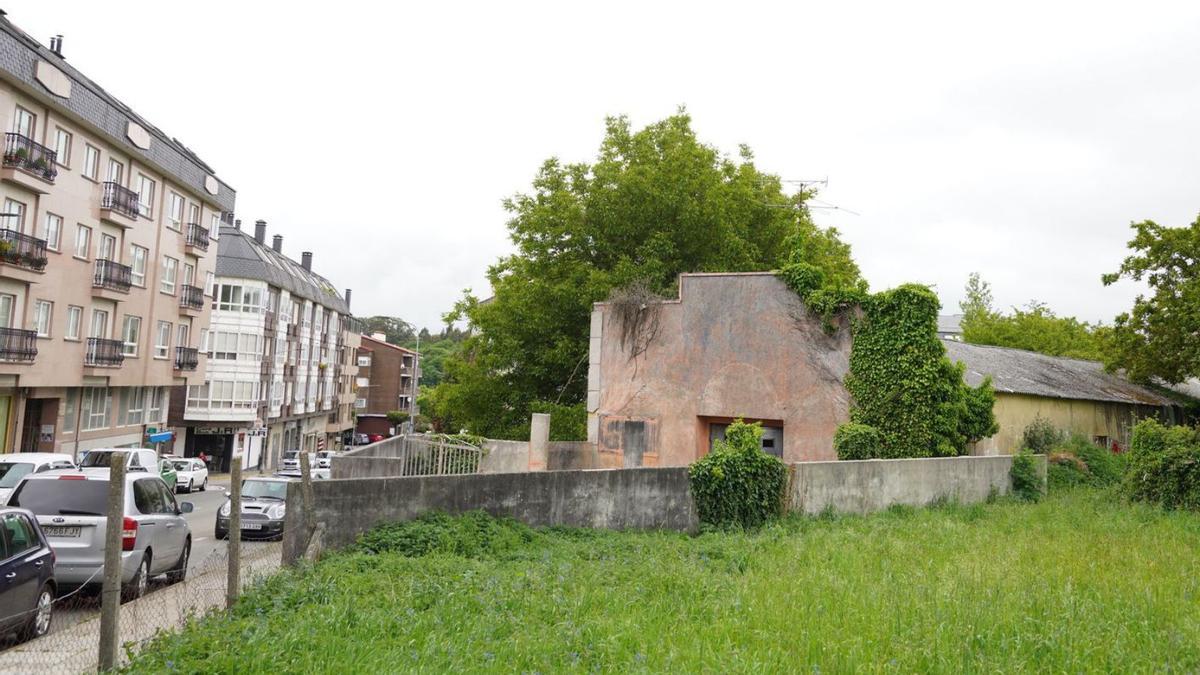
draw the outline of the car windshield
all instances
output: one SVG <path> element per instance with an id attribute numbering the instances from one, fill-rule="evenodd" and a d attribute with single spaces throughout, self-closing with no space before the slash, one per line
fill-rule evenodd
<path id="1" fill-rule="evenodd" d="M 99 516 L 104 514 L 109 484 L 107 480 L 74 480 L 30 479 L 22 484 L 10 499 L 9 505 L 28 509 L 38 515 L 92 515 Z"/>
<path id="2" fill-rule="evenodd" d="M 176 460 L 171 462 L 171 464 L 176 471 L 187 471 L 191 469 L 191 462 L 187 460 Z"/>
<path id="3" fill-rule="evenodd" d="M 287 483 L 283 481 L 245 480 L 242 484 L 242 496 L 246 498 L 261 498 L 285 500 L 287 493 Z"/>
<path id="4" fill-rule="evenodd" d="M 295 450 L 291 450 L 283 452 L 283 457 L 286 459 L 293 459 L 299 456 L 299 451 Z"/>
<path id="5" fill-rule="evenodd" d="M 11 488 L 16 486 L 24 476 L 28 474 L 34 469 L 35 465 L 31 463 L 19 462 L 4 462 L 0 464 L 0 488 Z"/>
<path id="6" fill-rule="evenodd" d="M 317 452 L 317 457 L 320 458 L 329 458 L 332 454 L 333 453 L 327 451 Z"/>

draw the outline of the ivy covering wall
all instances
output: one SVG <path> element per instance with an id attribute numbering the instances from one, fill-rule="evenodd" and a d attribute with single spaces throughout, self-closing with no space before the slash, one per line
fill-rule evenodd
<path id="1" fill-rule="evenodd" d="M 937 334 L 938 297 L 928 288 L 914 283 L 870 295 L 863 284 L 849 284 L 828 278 L 824 271 L 795 255 L 779 277 L 802 298 L 810 312 L 822 316 L 827 330 L 837 330 L 832 317 L 858 306 L 862 312 L 851 320 L 853 340 L 846 386 L 853 398 L 850 424 L 835 436 L 835 449 L 841 459 L 897 458 L 965 455 L 970 443 L 995 434 L 998 429 L 993 412 L 995 398 L 989 377 L 976 388 L 965 385 L 962 365 L 951 363 Z M 874 451 L 865 445 L 863 439 L 876 440 Z"/>

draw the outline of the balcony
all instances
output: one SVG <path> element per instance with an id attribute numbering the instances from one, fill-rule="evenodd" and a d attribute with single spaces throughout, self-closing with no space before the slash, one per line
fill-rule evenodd
<path id="1" fill-rule="evenodd" d="M 8 229 L 0 229 L 0 276 L 32 284 L 41 280 L 47 263 L 47 241 Z"/>
<path id="2" fill-rule="evenodd" d="M 36 343 L 37 339 L 36 332 L 31 330 L 8 328 L 0 328 L 0 361 L 8 363 L 32 363 L 38 353 Z"/>
<path id="3" fill-rule="evenodd" d="M 195 255 L 200 255 L 208 250 L 210 241 L 209 234 L 209 230 L 195 223 L 187 224 L 185 242 L 186 252 Z"/>
<path id="4" fill-rule="evenodd" d="M 118 340 L 90 337 L 87 341 L 84 364 L 87 367 L 118 367 L 122 365 L 124 360 L 123 349 L 124 343 Z"/>
<path id="5" fill-rule="evenodd" d="M 180 291 L 179 310 L 181 315 L 195 317 L 201 315 L 205 306 L 203 289 L 199 287 L 188 285 L 180 285 Z"/>
<path id="6" fill-rule="evenodd" d="M 136 225 L 139 213 L 139 194 L 128 189 L 117 183 L 109 181 L 101 185 L 102 193 L 100 205 L 100 219 L 125 228 L 131 228 Z"/>
<path id="7" fill-rule="evenodd" d="M 98 259 L 96 263 L 93 281 L 93 296 L 117 301 L 125 300 L 132 285 L 131 280 L 132 268 L 110 260 Z"/>
<path id="8" fill-rule="evenodd" d="M 185 347 L 175 347 L 174 369 L 178 371 L 195 371 L 199 363 L 199 352 L 197 348 Z"/>
<path id="9" fill-rule="evenodd" d="M 6 133 L 5 138 L 5 147 L 2 166 L 0 170 L 0 179 L 40 194 L 45 194 L 54 183 L 57 173 L 56 152 L 40 144 L 25 136 L 15 133 Z"/>

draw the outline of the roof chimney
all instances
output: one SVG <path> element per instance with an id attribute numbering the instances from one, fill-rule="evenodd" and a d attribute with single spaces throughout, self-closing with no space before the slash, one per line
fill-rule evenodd
<path id="1" fill-rule="evenodd" d="M 63 36 L 59 34 L 50 38 L 50 50 L 55 54 L 61 58 L 63 56 L 62 53 Z"/>
<path id="2" fill-rule="evenodd" d="M 352 289 L 347 288 L 345 291 L 344 297 L 347 307 L 349 307 L 351 302 L 352 293 Z"/>
<path id="3" fill-rule="evenodd" d="M 254 239 L 260 244 L 265 245 L 266 227 L 267 224 L 265 220 L 259 220 L 255 221 L 255 230 Z"/>
<path id="4" fill-rule="evenodd" d="M 242 220 L 238 219 L 234 221 L 234 227 L 235 229 L 240 231 L 241 221 Z"/>
<path id="5" fill-rule="evenodd" d="M 283 239 L 282 235 L 277 234 L 273 236 L 273 240 L 272 249 L 277 253 L 282 253 L 282 243 Z"/>
<path id="6" fill-rule="evenodd" d="M 302 252 L 302 256 L 301 263 L 302 268 L 307 271 L 311 271 L 312 259 L 312 252 Z"/>

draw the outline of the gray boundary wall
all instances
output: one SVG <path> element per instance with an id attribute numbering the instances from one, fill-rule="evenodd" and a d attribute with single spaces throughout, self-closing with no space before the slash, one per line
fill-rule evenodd
<path id="1" fill-rule="evenodd" d="M 695 530 L 698 522 L 685 467 L 552 471 L 413 477 L 378 477 L 325 480 L 313 482 L 316 523 L 323 524 L 322 548 L 336 549 L 353 543 L 358 535 L 381 523 L 409 520 L 431 510 L 458 513 L 480 509 L 496 515 L 510 516 L 533 526 L 565 526 L 616 529 L 650 529 Z M 1010 491 L 1011 456 L 969 457 L 796 463 L 789 466 L 790 481 L 785 499 L 790 512 L 814 514 L 829 510 L 846 513 L 870 513 L 897 504 L 920 506 L 942 499 L 972 504 Z M 302 556 L 307 547 L 300 486 L 296 483 L 289 486 L 284 542 L 284 563 L 289 563 Z M 370 462 L 389 463 L 388 458 L 361 458 L 364 471 Z M 1042 475 L 1046 473 L 1045 457 L 1037 457 Z"/>

